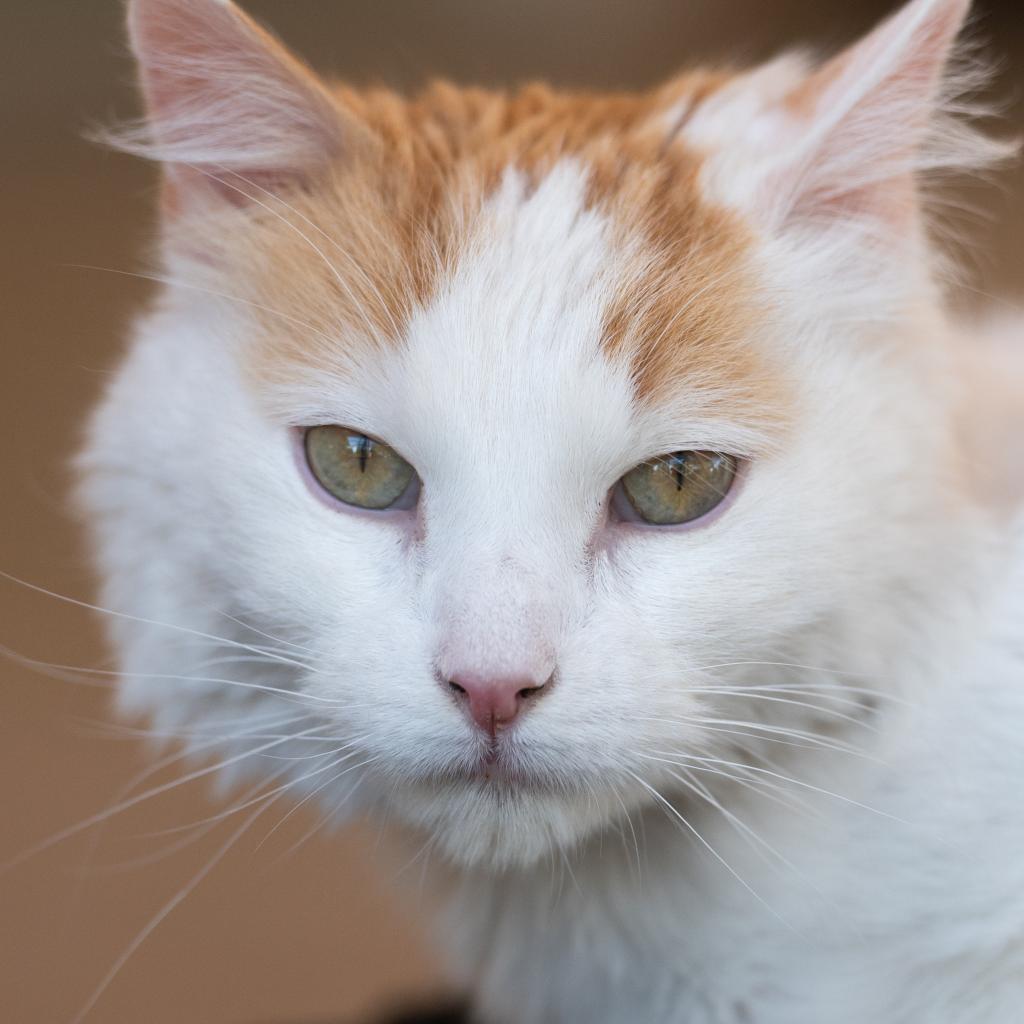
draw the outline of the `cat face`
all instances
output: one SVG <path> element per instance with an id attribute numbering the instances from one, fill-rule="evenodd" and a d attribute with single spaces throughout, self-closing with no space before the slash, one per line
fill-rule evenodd
<path id="1" fill-rule="evenodd" d="M 258 769 L 271 720 L 318 748 L 289 775 L 297 792 L 319 789 L 330 811 L 363 805 L 426 829 L 453 859 L 494 864 L 531 861 L 671 792 L 700 793 L 702 757 L 750 759 L 781 735 L 808 744 L 838 718 L 869 715 L 858 695 L 907 639 L 898 610 L 920 585 L 937 538 L 923 526 L 908 544 L 905 523 L 935 522 L 935 504 L 957 505 L 938 399 L 905 400 L 940 357 L 927 348 L 929 292 L 906 133 L 926 131 L 939 90 L 939 71 L 964 5 L 919 0 L 858 47 L 814 73 L 789 60 L 740 77 L 693 75 L 642 97 L 567 96 L 534 87 L 508 98 L 438 86 L 409 102 L 388 94 L 330 93 L 228 4 L 135 0 L 131 22 L 151 114 L 148 146 L 166 162 L 164 261 L 169 283 L 95 421 L 83 466 L 110 606 L 131 613 L 117 630 L 127 706 L 144 709 L 166 728 L 219 729 L 237 764 Z M 895 148 L 865 129 L 885 115 L 902 134 Z"/>

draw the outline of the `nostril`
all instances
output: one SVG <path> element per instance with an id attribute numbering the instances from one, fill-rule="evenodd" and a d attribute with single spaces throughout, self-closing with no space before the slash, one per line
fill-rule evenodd
<path id="1" fill-rule="evenodd" d="M 549 687 L 550 679 L 539 684 L 528 677 L 481 674 L 460 672 L 453 677 L 439 676 L 448 693 L 479 727 L 494 738 L 499 730 L 509 726 L 527 706 L 532 705 Z"/>

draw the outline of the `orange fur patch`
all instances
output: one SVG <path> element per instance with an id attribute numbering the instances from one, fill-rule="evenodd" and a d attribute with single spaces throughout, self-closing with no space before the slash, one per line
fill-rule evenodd
<path id="1" fill-rule="evenodd" d="M 181 239 L 200 237 L 224 248 L 223 259 L 207 252 L 203 263 L 224 277 L 220 290 L 268 308 L 252 368 L 261 381 L 287 376 L 296 367 L 332 365 L 359 351 L 345 352 L 346 340 L 359 336 L 376 345 L 398 341 L 414 307 L 429 301 L 471 238 L 477 213 L 508 167 L 517 167 L 535 185 L 560 159 L 571 158 L 590 171 L 587 203 L 608 218 L 627 273 L 607 310 L 605 348 L 611 355 L 629 360 L 641 399 L 654 399 L 684 379 L 706 383 L 767 410 L 778 403 L 779 379 L 748 344 L 751 326 L 762 313 L 745 267 L 750 242 L 741 220 L 702 199 L 697 181 L 702 159 L 671 137 L 689 110 L 730 78 L 718 73 L 693 73 L 645 94 L 563 93 L 535 83 L 513 93 L 463 89 L 440 81 L 410 100 L 387 90 L 336 90 L 341 117 L 353 123 L 355 144 L 324 180 L 286 194 L 287 204 L 237 180 L 237 186 L 255 196 L 258 205 L 220 212 L 200 226 L 180 224 Z"/>

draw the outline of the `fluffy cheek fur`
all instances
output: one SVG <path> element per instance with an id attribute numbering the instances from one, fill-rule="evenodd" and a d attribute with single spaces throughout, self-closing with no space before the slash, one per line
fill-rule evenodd
<path id="1" fill-rule="evenodd" d="M 683 532 L 641 529 L 607 521 L 603 493 L 686 404 L 641 409 L 630 400 L 626 372 L 583 343 L 596 315 L 586 288 L 566 290 L 583 298 L 517 318 L 489 306 L 476 266 L 410 332 L 410 344 L 372 378 L 307 392 L 305 406 L 348 423 L 357 414 L 412 456 L 425 476 L 426 539 L 409 522 L 332 510 L 312 497 L 295 463 L 290 424 L 266 414 L 245 376 L 244 355 L 253 324 L 208 302 L 163 311 L 151 320 L 95 424 L 86 463 L 86 498 L 99 513 L 107 604 L 145 620 L 115 625 L 126 675 L 124 703 L 155 716 L 157 732 L 187 727 L 211 732 L 218 722 L 290 715 L 349 746 L 345 775 L 323 793 L 332 810 L 357 799 L 432 831 L 446 854 L 459 861 L 525 862 L 577 841 L 673 785 L 672 756 L 733 750 L 732 720 L 763 720 L 769 727 L 816 727 L 813 709 L 753 706 L 744 687 L 794 680 L 801 664 L 836 670 L 835 686 L 873 676 L 900 641 L 899 588 L 919 559 L 900 521 L 931 522 L 920 509 L 941 499 L 941 482 L 920 467 L 948 465 L 920 408 L 916 425 L 899 408 L 916 368 L 908 353 L 866 348 L 798 312 L 781 313 L 772 334 L 800 382 L 787 438 L 751 460 L 731 509 L 704 528 Z M 466 778 L 479 742 L 436 678 L 437 653 L 451 630 L 476 631 L 490 645 L 504 602 L 547 609 L 558 682 L 508 738 L 507 758 L 527 783 L 508 787 Z M 446 392 L 496 353 L 469 345 L 438 363 L 437 334 L 487 339 L 473 319 L 520 325 L 500 342 L 510 362 L 467 403 Z M 569 324 L 578 327 L 579 344 L 538 372 L 529 351 Z M 565 238 L 563 271 L 581 256 Z M 451 594 L 467 594 L 453 626 Z M 504 559 L 519 567 L 515 581 L 498 570 Z M 257 687 L 296 691 L 296 701 Z"/>

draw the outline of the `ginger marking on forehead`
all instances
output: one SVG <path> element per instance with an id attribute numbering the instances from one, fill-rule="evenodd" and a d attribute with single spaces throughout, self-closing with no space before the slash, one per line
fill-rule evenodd
<path id="1" fill-rule="evenodd" d="M 335 371 L 376 347 L 399 343 L 415 310 L 430 303 L 485 225 L 480 213 L 511 167 L 521 176 L 527 196 L 566 157 L 586 168 L 588 184 L 583 204 L 609 217 L 621 262 L 620 282 L 605 312 L 605 351 L 631 365 L 640 399 L 650 399 L 686 379 L 713 383 L 765 405 L 775 398 L 771 375 L 747 345 L 755 295 L 744 269 L 749 242 L 740 222 L 704 201 L 697 180 L 702 158 L 671 139 L 674 115 L 694 107 L 729 78 L 719 74 L 693 74 L 644 95 L 564 93 L 536 84 L 508 94 L 436 83 L 410 100 L 389 91 L 337 90 L 338 105 L 369 128 L 376 143 L 339 162 L 314 189 L 289 197 L 290 209 L 268 198 L 279 217 L 258 209 L 243 213 L 243 247 L 227 265 L 234 280 L 225 287 L 316 326 L 317 336 L 299 333 L 268 314 L 250 367 L 262 382 L 320 367 Z M 341 286 L 327 260 L 345 280 Z"/>

